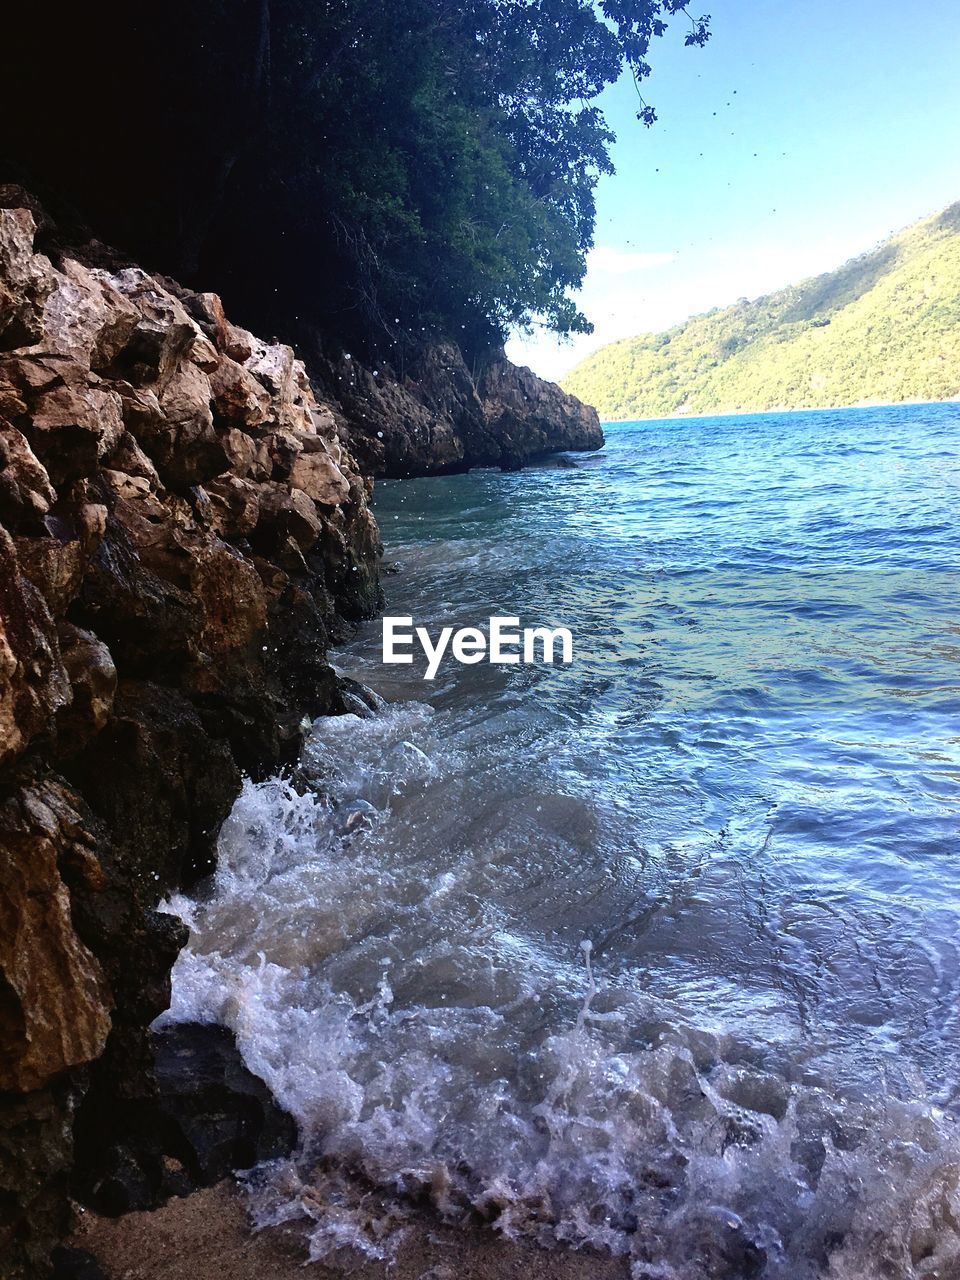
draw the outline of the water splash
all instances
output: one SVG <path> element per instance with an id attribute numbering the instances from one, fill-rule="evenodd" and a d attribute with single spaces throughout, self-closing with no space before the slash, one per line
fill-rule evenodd
<path id="1" fill-rule="evenodd" d="M 438 746 L 437 718 L 424 706 L 406 704 L 373 718 L 319 720 L 304 760 L 305 791 L 284 780 L 246 785 L 221 836 L 219 869 L 206 897 L 169 903 L 191 926 L 190 944 L 176 964 L 171 1019 L 217 1020 L 233 1028 L 246 1061 L 299 1121 L 303 1145 L 294 1160 L 264 1167 L 250 1180 L 256 1219 L 262 1226 L 296 1217 L 310 1221 L 311 1258 L 329 1258 L 347 1248 L 377 1259 L 391 1255 L 415 1201 L 427 1197 L 444 1215 L 478 1214 L 508 1236 L 599 1247 L 630 1259 L 635 1280 L 762 1276 L 786 1280 L 948 1277 L 960 1274 L 960 1149 L 951 1123 L 928 1102 L 842 1091 L 804 1055 L 765 1048 L 727 1032 L 699 1027 L 638 989 L 631 975 L 596 967 L 589 939 L 565 956 L 522 934 L 482 892 L 484 880 L 468 853 L 444 863 L 417 844 L 415 814 L 469 772 L 473 761 Z"/>

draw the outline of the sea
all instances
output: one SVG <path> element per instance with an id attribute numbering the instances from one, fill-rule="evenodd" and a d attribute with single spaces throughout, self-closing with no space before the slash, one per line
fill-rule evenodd
<path id="1" fill-rule="evenodd" d="M 194 895 L 166 903 L 192 930 L 175 968 L 170 1019 L 229 1025 L 246 1060 L 300 1123 L 301 1149 L 248 1175 L 256 1223 L 305 1220 L 313 1258 L 390 1256 L 415 1210 L 485 1220 L 493 1232 L 623 1257 L 635 1280 L 958 1280 L 960 1260 L 960 406 L 953 403 L 609 424 L 605 448 L 505 474 L 492 470 L 377 484 L 374 506 L 387 549 L 387 611 L 429 628 L 485 626 L 491 614 L 572 630 L 570 665 L 442 664 L 435 680 L 423 679 L 425 662 L 385 667 L 378 620 L 333 655 L 337 669 L 377 692 L 382 704 L 314 722 L 298 769 L 245 787 L 221 833 L 217 874 Z"/>

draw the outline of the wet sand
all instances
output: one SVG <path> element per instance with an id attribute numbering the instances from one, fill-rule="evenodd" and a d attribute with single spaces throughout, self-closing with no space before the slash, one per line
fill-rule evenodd
<path id="1" fill-rule="evenodd" d="M 254 1235 L 250 1231 L 241 1196 L 231 1183 L 227 1182 L 170 1203 L 158 1210 L 108 1219 L 84 1212 L 70 1244 L 93 1252 L 109 1280 L 327 1280 L 347 1276 L 359 1280 L 491 1280 L 628 1280 L 628 1263 L 581 1252 L 542 1249 L 533 1244 L 509 1242 L 490 1229 L 474 1225 L 451 1226 L 425 1215 L 413 1224 L 394 1261 L 358 1264 L 355 1257 L 344 1259 L 341 1265 L 316 1264 L 304 1270 L 306 1254 L 301 1230 L 295 1226 L 274 1227 Z"/>

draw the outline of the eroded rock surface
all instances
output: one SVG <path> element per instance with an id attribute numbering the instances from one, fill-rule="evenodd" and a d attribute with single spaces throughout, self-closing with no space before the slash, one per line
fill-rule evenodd
<path id="1" fill-rule="evenodd" d="M 425 346 L 401 371 L 386 365 L 371 370 L 349 357 L 317 360 L 317 369 L 330 404 L 363 467 L 373 474 L 396 477 L 468 470 L 476 466 L 497 466 L 509 471 L 554 452 L 595 450 L 603 446 L 604 438 L 596 411 L 528 370 L 513 365 L 501 354 L 474 377 L 456 346 L 442 343 Z"/>
<path id="2" fill-rule="evenodd" d="M 198 295 L 115 259 L 99 245 L 48 256 L 34 243 L 42 216 L 24 192 L 0 190 L 0 597 L 0 1255 L 4 1277 L 39 1276 L 66 1221 L 69 1186 L 97 1186 L 105 1151 L 122 1161 L 125 1117 L 145 1106 L 156 1086 L 146 1027 L 169 1001 L 169 969 L 183 941 L 182 925 L 155 909 L 165 894 L 210 870 L 217 831 L 239 789 L 241 773 L 263 774 L 298 755 L 301 718 L 340 708 L 337 681 L 324 656 L 330 640 L 379 607 L 379 535 L 367 505 L 370 491 L 341 431 L 342 415 L 317 399 L 302 364 L 288 346 L 264 342 L 228 322 L 215 295 Z"/>

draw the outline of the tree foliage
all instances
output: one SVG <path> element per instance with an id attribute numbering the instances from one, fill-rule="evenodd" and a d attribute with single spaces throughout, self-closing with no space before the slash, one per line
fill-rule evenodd
<path id="1" fill-rule="evenodd" d="M 679 0 L 263 0 L 171 0 L 161 7 L 112 2 L 67 18 L 75 30 L 60 33 L 55 51 L 39 19 L 26 14 L 12 43 L 5 89 L 27 93 L 31 63 L 45 62 L 50 95 L 24 122 L 12 149 L 15 158 L 65 190 L 83 212 L 157 265 L 190 278 L 212 279 L 259 320 L 310 325 L 373 345 L 403 341 L 426 330 L 449 334 L 480 353 L 535 317 L 560 333 L 590 328 L 570 296 L 582 280 L 595 222 L 594 190 L 600 174 L 610 171 L 610 130 L 595 100 L 626 68 L 639 83 L 649 72 L 650 47 L 676 18 L 689 45 L 706 42 L 709 18 L 692 18 Z M 85 140 L 84 156 L 67 155 L 69 138 Z M 655 112 L 639 97 L 637 116 L 649 124 Z"/>

